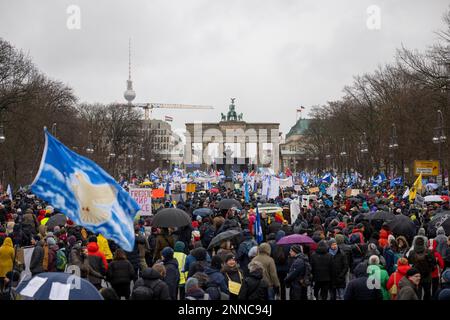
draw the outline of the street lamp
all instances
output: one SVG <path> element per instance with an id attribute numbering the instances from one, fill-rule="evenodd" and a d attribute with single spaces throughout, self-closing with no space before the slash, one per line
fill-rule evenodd
<path id="1" fill-rule="evenodd" d="M 52 130 L 51 128 L 52 134 L 56 139 L 56 132 L 57 124 L 55 123 L 52 124 Z"/>
<path id="2" fill-rule="evenodd" d="M 4 132 L 4 129 L 3 124 L 0 124 L 0 143 L 4 143 L 6 139 Z"/>
<path id="3" fill-rule="evenodd" d="M 367 154 L 369 150 L 368 149 L 368 145 L 367 141 L 366 134 L 367 133 L 363 132 L 363 135 L 361 143 L 361 153 L 366 154 Z"/>
<path id="4" fill-rule="evenodd" d="M 434 143 L 438 145 L 438 156 L 440 173 L 441 175 L 443 171 L 441 167 L 442 167 L 442 158 L 441 149 L 442 149 L 441 145 L 446 142 L 446 138 L 444 130 L 444 122 L 443 115 L 441 110 L 436 111 L 438 112 L 437 127 L 433 128 L 435 129 L 435 134 L 432 140 L 433 142 Z M 444 183 L 444 180 L 442 180 L 442 183 Z M 444 177 L 441 178 L 444 179 Z"/>
<path id="5" fill-rule="evenodd" d="M 95 151 L 94 150 L 92 143 L 92 131 L 89 131 L 88 136 L 88 147 L 86 148 L 86 152 L 90 154 L 91 154 Z"/>
<path id="6" fill-rule="evenodd" d="M 390 142 L 388 146 L 391 152 L 390 155 L 392 158 L 393 165 L 392 166 L 392 176 L 394 175 L 395 171 L 395 162 L 394 151 L 398 149 L 399 145 L 398 146 L 397 139 L 396 128 L 395 123 L 393 123 L 391 128 L 391 133 Z"/>

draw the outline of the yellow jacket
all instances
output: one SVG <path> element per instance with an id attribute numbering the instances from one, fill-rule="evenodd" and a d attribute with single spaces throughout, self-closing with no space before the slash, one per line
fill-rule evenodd
<path id="1" fill-rule="evenodd" d="M 179 285 L 184 285 L 186 281 L 188 273 L 187 271 L 184 272 L 182 271 L 184 267 L 187 255 L 182 252 L 174 252 L 174 257 L 178 262 L 179 274 L 180 272 L 180 278 Z"/>
<path id="2" fill-rule="evenodd" d="M 5 277 L 7 272 L 12 271 L 13 267 L 14 257 L 14 249 L 12 241 L 10 237 L 6 237 L 3 244 L 0 248 L 0 277 Z"/>
<path id="3" fill-rule="evenodd" d="M 111 260 L 113 259 L 113 255 L 111 251 L 109 246 L 108 241 L 103 235 L 99 234 L 97 237 L 97 243 L 99 247 L 99 251 L 103 253 L 105 256 L 106 260 Z"/>

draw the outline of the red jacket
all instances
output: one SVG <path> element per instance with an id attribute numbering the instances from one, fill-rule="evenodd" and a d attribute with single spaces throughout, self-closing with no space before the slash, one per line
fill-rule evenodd
<path id="1" fill-rule="evenodd" d="M 354 228 L 351 235 L 355 234 L 359 234 L 358 235 L 360 239 L 360 243 L 362 244 L 366 243 L 364 241 L 364 237 L 362 231 L 359 229 L 355 228 L 355 230 Z"/>
<path id="2" fill-rule="evenodd" d="M 89 242 L 87 246 L 88 251 L 88 255 L 92 256 L 96 256 L 101 257 L 106 271 L 108 270 L 108 264 L 104 254 L 101 252 L 99 250 L 98 244 L 95 242 Z"/>
<path id="3" fill-rule="evenodd" d="M 381 229 L 380 232 L 380 237 L 378 241 L 379 246 L 384 249 L 385 248 L 387 247 L 389 243 L 388 242 L 388 238 L 390 234 L 390 232 L 384 229 Z"/>
<path id="4" fill-rule="evenodd" d="M 400 280 L 404 277 L 409 269 L 411 269 L 411 266 L 409 265 L 399 265 L 397 271 L 391 274 L 386 285 L 387 290 L 389 291 L 395 283 L 397 286 L 398 291 L 399 289 L 399 284 Z M 396 296 L 392 296 L 392 300 L 396 300 Z"/>
<path id="5" fill-rule="evenodd" d="M 436 251 L 437 246 L 437 242 L 433 239 L 430 239 L 428 242 L 428 249 L 433 253 L 436 260 L 437 264 L 435 268 L 432 273 L 432 278 L 439 278 L 439 270 L 443 270 L 445 265 L 442 257 L 440 253 Z"/>

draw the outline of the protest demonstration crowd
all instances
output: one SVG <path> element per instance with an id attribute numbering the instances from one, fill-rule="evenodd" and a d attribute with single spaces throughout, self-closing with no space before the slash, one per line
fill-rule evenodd
<path id="1" fill-rule="evenodd" d="M 0 209 L 0 285 L 2 299 L 27 299 L 40 292 L 39 287 L 49 285 L 54 277 L 70 277 L 74 272 L 81 277 L 81 291 L 52 287 L 50 294 L 73 299 L 198 300 L 450 300 L 450 218 L 448 188 L 423 180 L 421 174 L 409 188 L 401 178 L 387 178 L 384 174 L 365 180 L 356 172 L 347 175 L 330 172 L 288 172 L 277 175 L 263 170 L 233 173 L 232 184 L 220 171 L 187 173 L 178 169 L 170 172 L 157 170 L 146 177 L 134 177 L 128 181 L 118 181 L 124 189 L 140 188 L 152 190 L 151 214 L 136 216 L 134 220 L 134 246 L 128 251 L 121 247 L 106 234 L 95 233 L 66 217 L 63 208 L 56 208 L 39 198 L 27 187 L 3 194 Z"/>

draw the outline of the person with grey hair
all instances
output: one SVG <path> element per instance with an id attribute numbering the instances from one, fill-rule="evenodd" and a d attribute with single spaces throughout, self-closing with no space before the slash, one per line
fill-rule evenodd
<path id="1" fill-rule="evenodd" d="M 252 300 L 263 301 L 269 299 L 268 286 L 267 282 L 264 280 L 263 276 L 264 268 L 263 264 L 257 261 L 251 261 L 248 265 L 248 276 L 244 278 L 238 297 L 238 300 Z"/>
<path id="2" fill-rule="evenodd" d="M 191 277 L 186 281 L 185 288 L 185 299 L 188 300 L 210 300 L 208 295 L 205 291 L 200 288 L 199 280 L 195 277 Z"/>
<path id="3" fill-rule="evenodd" d="M 383 265 L 380 264 L 380 259 L 377 255 L 373 255 L 369 257 L 368 262 L 367 272 L 369 275 L 369 279 L 371 279 L 374 286 L 380 287 L 383 298 L 383 300 L 390 300 L 390 294 L 386 287 L 387 283 L 389 279 L 389 275 L 385 269 Z"/>

